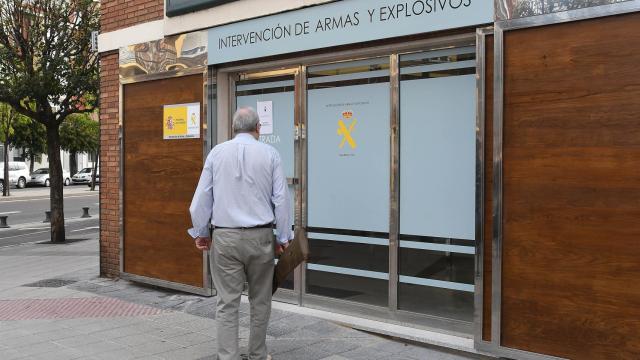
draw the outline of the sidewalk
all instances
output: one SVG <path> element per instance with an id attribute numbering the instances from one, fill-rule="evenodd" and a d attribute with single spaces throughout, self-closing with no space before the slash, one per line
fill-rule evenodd
<path id="1" fill-rule="evenodd" d="M 98 278 L 98 240 L 93 239 L 63 245 L 31 244 L 0 249 L 0 359 L 118 359 L 215 359 L 215 328 L 214 309 L 215 299 L 155 288 L 122 280 L 116 281 Z M 450 359 L 485 359 L 479 356 L 408 344 L 346 327 L 310 316 L 274 308 L 268 331 L 268 347 L 275 360 L 294 360 L 395 359 L 399 360 Z M 244 300 L 241 305 L 240 324 L 241 345 L 246 348 L 249 318 L 248 304 Z"/>
<path id="2" fill-rule="evenodd" d="M 0 202 L 6 201 L 17 200 L 25 198 L 37 197 L 40 198 L 49 198 L 50 194 L 50 188 L 46 187 L 28 187 L 24 189 L 10 188 L 10 196 L 6 197 L 2 196 L 0 191 Z M 89 187 L 85 184 L 80 184 L 78 185 L 72 185 L 63 187 L 63 193 L 67 196 L 72 196 L 87 195 L 98 194 L 99 189 L 99 185 L 96 185 L 95 191 L 91 191 Z"/>

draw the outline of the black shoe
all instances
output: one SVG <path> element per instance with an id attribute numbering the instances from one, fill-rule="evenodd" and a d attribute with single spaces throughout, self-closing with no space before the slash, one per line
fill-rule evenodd
<path id="1" fill-rule="evenodd" d="M 249 360 L 249 356 L 246 354 L 241 354 L 240 356 L 241 360 Z M 267 356 L 266 360 L 272 360 L 272 356 L 271 355 L 267 355 Z"/>

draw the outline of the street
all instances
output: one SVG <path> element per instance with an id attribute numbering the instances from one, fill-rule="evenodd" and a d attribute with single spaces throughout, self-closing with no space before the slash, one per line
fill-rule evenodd
<path id="1" fill-rule="evenodd" d="M 7 222 L 10 228 L 0 229 L 0 247 L 12 246 L 21 244 L 46 241 L 50 239 L 49 223 L 43 223 L 45 216 L 45 211 L 50 209 L 49 188 L 39 187 L 30 187 L 23 189 L 11 189 L 11 197 L 0 197 L 0 216 L 7 216 Z M 64 187 L 64 205 L 66 232 L 67 239 L 73 240 L 86 238 L 98 233 L 99 225 L 98 211 L 99 207 L 99 195 L 98 191 L 91 192 L 86 185 Z M 89 207 L 90 218 L 81 218 L 83 207 Z"/>

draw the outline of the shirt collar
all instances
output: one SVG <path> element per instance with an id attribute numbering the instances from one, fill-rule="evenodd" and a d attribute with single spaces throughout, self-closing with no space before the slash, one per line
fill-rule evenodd
<path id="1" fill-rule="evenodd" d="M 234 137 L 234 141 L 235 140 L 242 143 L 247 143 L 254 142 L 258 141 L 252 136 L 254 135 L 247 133 L 239 133 Z"/>

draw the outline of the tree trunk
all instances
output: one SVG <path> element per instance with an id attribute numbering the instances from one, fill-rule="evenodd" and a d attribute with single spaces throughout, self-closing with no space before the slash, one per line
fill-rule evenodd
<path id="1" fill-rule="evenodd" d="M 57 125 L 47 125 L 47 146 L 49 163 L 50 185 L 50 199 L 51 221 L 51 242 L 57 243 L 61 243 L 65 242 L 64 208 L 63 199 L 63 179 L 60 153 L 59 130 Z M 50 123 L 55 123 L 55 121 L 50 121 Z"/>
<path id="2" fill-rule="evenodd" d="M 9 176 L 9 158 L 8 154 L 9 152 L 8 147 L 9 143 L 8 142 L 4 142 L 3 156 L 4 168 L 3 173 L 4 171 L 3 178 L 4 185 L 3 188 L 3 196 L 9 196 L 10 194 L 9 189 L 10 185 Z"/>
<path id="3" fill-rule="evenodd" d="M 95 160 L 93 166 L 92 178 L 91 183 L 91 191 L 95 191 L 96 175 L 97 175 L 99 158 L 99 152 L 100 154 L 99 147 L 95 154 Z"/>
<path id="4" fill-rule="evenodd" d="M 69 163 L 70 169 L 70 174 L 73 175 L 77 173 L 77 153 L 75 152 L 71 152 L 69 156 L 70 164 Z"/>
<path id="5" fill-rule="evenodd" d="M 30 174 L 33 173 L 34 169 L 35 156 L 31 151 L 30 153 Z"/>

